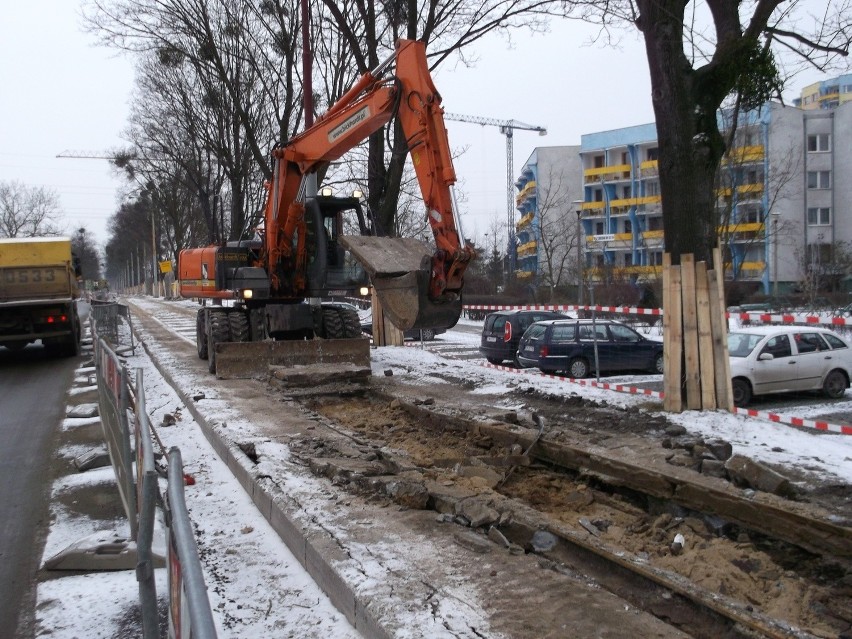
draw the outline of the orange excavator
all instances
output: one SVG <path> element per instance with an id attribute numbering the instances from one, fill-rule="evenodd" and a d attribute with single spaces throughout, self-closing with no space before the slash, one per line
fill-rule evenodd
<path id="1" fill-rule="evenodd" d="M 460 316 L 464 272 L 476 252 L 464 238 L 453 192 L 455 177 L 440 99 L 429 71 L 423 42 L 400 39 L 392 56 L 364 76 L 309 128 L 273 151 L 274 170 L 261 225 L 254 237 L 179 253 L 178 277 L 182 297 L 214 301 L 202 307 L 197 316 L 197 344 L 199 357 L 207 359 L 212 373 L 227 359 L 258 363 L 308 364 L 351 360 L 353 338 L 362 338 L 357 311 L 349 305 L 319 300 L 356 294 L 371 284 L 387 318 L 400 330 L 415 328 L 451 328 Z M 416 239 L 379 237 L 374 220 L 359 199 L 306 194 L 306 177 L 320 172 L 394 118 L 399 118 L 418 181 L 435 243 L 434 248 Z M 234 343 L 255 343 L 255 349 L 233 349 Z"/>

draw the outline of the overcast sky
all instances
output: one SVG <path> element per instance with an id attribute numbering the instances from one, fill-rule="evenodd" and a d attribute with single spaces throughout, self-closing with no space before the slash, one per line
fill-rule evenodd
<path id="1" fill-rule="evenodd" d="M 133 84 L 133 66 L 129 59 L 95 45 L 92 36 L 82 32 L 76 0 L 30 0 L 5 7 L 0 25 L 0 88 L 0 181 L 16 180 L 31 186 L 45 186 L 58 192 L 69 231 L 85 225 L 102 244 L 107 238 L 106 224 L 122 194 L 122 182 L 114 178 L 107 160 L 60 159 L 55 156 L 69 151 L 104 152 L 121 147 Z M 511 46 L 496 34 L 473 47 L 479 62 L 471 69 L 445 63 L 434 75 L 446 112 L 508 120 L 513 119 L 548 129 L 546 138 L 525 130 L 514 132 L 514 178 L 536 146 L 578 145 L 582 134 L 653 122 L 647 66 L 642 42 L 633 31 L 625 31 L 619 49 L 590 43 L 594 28 L 579 22 L 553 21 L 550 33 L 531 36 L 519 31 Z M 506 140 L 497 127 L 447 121 L 452 148 L 466 151 L 454 164 L 465 199 L 462 205 L 464 232 L 473 239 L 482 239 L 495 220 L 502 224 L 507 220 Z M 794 88 L 821 79 L 812 75 Z"/>

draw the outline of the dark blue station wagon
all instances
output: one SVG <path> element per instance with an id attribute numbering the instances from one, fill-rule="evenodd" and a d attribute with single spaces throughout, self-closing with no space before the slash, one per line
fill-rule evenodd
<path id="1" fill-rule="evenodd" d="M 631 371 L 645 371 L 658 374 L 663 373 L 663 343 L 646 338 L 629 326 L 610 320 L 584 320 L 555 320 L 538 322 L 530 326 L 521 338 L 518 349 L 518 361 L 522 367 L 536 367 L 545 372 L 551 373 L 564 372 L 572 378 L 585 378 L 595 369 L 595 349 L 596 345 L 600 372 Z"/>
<path id="2" fill-rule="evenodd" d="M 521 309 L 523 310 L 503 310 L 488 314 L 484 322 L 481 337 L 480 353 L 485 356 L 488 362 L 496 365 L 500 364 L 505 360 L 510 360 L 517 363 L 516 356 L 519 342 L 521 337 L 529 326 L 538 321 L 553 319 L 566 319 L 570 317 L 555 311 Z"/>

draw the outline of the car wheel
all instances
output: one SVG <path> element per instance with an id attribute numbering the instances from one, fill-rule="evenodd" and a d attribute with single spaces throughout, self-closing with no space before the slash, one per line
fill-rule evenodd
<path id="1" fill-rule="evenodd" d="M 846 389 L 848 385 L 846 377 L 840 370 L 831 370 L 825 378 L 823 385 L 823 393 L 830 398 L 836 399 L 844 396 Z"/>
<path id="2" fill-rule="evenodd" d="M 488 357 L 486 358 L 488 362 L 494 365 L 498 365 L 502 364 L 502 358 Z"/>
<path id="3" fill-rule="evenodd" d="M 651 372 L 657 374 L 664 374 L 664 354 L 659 352 L 654 358 L 652 363 Z"/>
<path id="4" fill-rule="evenodd" d="M 589 374 L 589 364 L 584 358 L 573 358 L 568 365 L 568 374 L 573 378 L 581 379 L 587 377 Z"/>
<path id="5" fill-rule="evenodd" d="M 204 315 L 205 311 L 202 309 L 198 311 L 196 321 L 196 338 L 197 352 L 200 359 L 205 360 L 208 358 L 208 350 L 207 335 Z"/>
<path id="6" fill-rule="evenodd" d="M 743 379 L 734 379 L 732 383 L 733 401 L 736 407 L 744 407 L 748 405 L 752 397 L 752 392 L 751 387 L 748 381 Z"/>

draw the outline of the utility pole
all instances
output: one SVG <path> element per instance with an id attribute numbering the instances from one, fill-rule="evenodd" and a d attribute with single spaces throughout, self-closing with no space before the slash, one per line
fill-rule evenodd
<path id="1" fill-rule="evenodd" d="M 540 136 L 546 135 L 547 131 L 545 127 L 527 124 L 516 120 L 503 120 L 491 118 L 448 113 L 444 113 L 444 119 L 477 124 L 495 126 L 499 128 L 500 133 L 506 135 L 506 159 L 508 244 L 507 251 L 509 276 L 514 272 L 516 265 L 514 215 L 515 208 L 514 200 L 513 136 L 514 129 L 538 132 Z"/>

